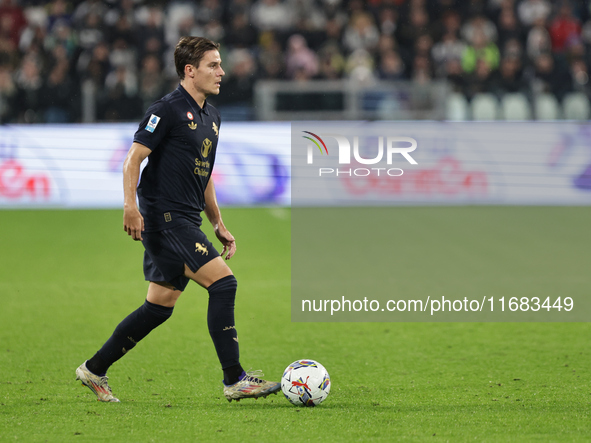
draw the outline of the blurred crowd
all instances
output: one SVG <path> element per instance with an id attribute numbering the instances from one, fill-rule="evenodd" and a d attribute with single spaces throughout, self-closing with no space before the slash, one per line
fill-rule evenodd
<path id="1" fill-rule="evenodd" d="M 349 79 L 360 82 L 404 79 L 423 84 L 443 78 L 469 99 L 479 92 L 521 92 L 529 96 L 541 92 L 550 92 L 560 100 L 569 92 L 580 91 L 590 95 L 589 77 L 591 34 L 591 0 L 552 1 L 546 0 L 230 0 L 164 1 L 142 0 L 73 1 L 0 0 L 0 122 L 56 123 L 81 121 L 83 90 L 92 91 L 97 121 L 131 121 L 140 118 L 148 105 L 176 87 L 177 81 L 173 61 L 174 46 L 181 35 L 200 35 L 222 43 L 221 53 L 226 74 L 220 95 L 210 100 L 217 106 L 252 106 L 254 84 L 259 79 L 288 79 L 298 83 L 314 79 Z"/>

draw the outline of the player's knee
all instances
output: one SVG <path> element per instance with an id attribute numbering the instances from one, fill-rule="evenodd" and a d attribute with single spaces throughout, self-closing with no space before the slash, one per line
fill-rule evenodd
<path id="1" fill-rule="evenodd" d="M 234 275 L 229 275 L 219 279 L 209 286 L 208 289 L 210 296 L 214 295 L 231 294 L 235 295 L 237 288 L 237 281 Z"/>
<path id="2" fill-rule="evenodd" d="M 222 328 L 234 325 L 234 315 L 235 301 L 237 286 L 237 280 L 232 274 L 219 279 L 208 287 L 209 296 L 208 311 L 208 323 L 210 331 L 222 330 Z"/>
<path id="3" fill-rule="evenodd" d="M 174 307 L 178 299 L 182 293 L 182 291 L 178 290 L 173 286 L 165 282 L 150 282 L 147 295 L 146 300 L 152 304 L 162 306 L 166 308 L 170 308 Z"/>
<path id="4" fill-rule="evenodd" d="M 174 309 L 174 305 L 172 306 L 161 305 L 150 302 L 146 299 L 144 306 L 146 310 L 151 314 L 151 316 L 162 321 L 162 322 L 168 319 L 172 314 Z M 175 298 L 178 299 L 178 296 Z"/>

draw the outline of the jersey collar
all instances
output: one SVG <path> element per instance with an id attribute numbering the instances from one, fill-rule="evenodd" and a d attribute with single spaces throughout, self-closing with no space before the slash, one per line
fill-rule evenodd
<path id="1" fill-rule="evenodd" d="M 207 99 L 204 101 L 204 105 L 202 109 L 193 98 L 186 90 L 183 86 L 179 84 L 177 89 L 180 91 L 196 113 L 199 111 L 209 116 Z"/>

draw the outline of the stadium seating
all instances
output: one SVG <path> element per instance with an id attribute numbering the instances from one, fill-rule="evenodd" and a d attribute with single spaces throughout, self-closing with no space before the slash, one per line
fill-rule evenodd
<path id="1" fill-rule="evenodd" d="M 540 93 L 534 97 L 533 101 L 534 107 L 534 112 L 536 120 L 556 120 L 561 118 L 562 114 L 560 105 L 558 101 L 554 95 L 549 93 Z"/>
<path id="2" fill-rule="evenodd" d="M 447 99 L 446 104 L 446 119 L 453 121 L 464 121 L 469 119 L 469 105 L 465 96 L 461 93 L 451 93 Z"/>
<path id="3" fill-rule="evenodd" d="M 501 102 L 502 115 L 505 120 L 522 121 L 531 119 L 532 115 L 531 108 L 528 100 L 524 94 L 520 93 L 507 93 L 502 97 Z"/>
<path id="4" fill-rule="evenodd" d="M 590 116 L 591 112 L 589 100 L 585 94 L 580 92 L 574 92 L 566 95 L 563 100 L 563 104 L 564 118 L 568 120 L 588 120 Z"/>
<path id="5" fill-rule="evenodd" d="M 479 93 L 474 96 L 471 103 L 471 111 L 472 119 L 477 121 L 492 120 L 496 120 L 499 116 L 499 104 L 497 99 L 492 93 Z"/>

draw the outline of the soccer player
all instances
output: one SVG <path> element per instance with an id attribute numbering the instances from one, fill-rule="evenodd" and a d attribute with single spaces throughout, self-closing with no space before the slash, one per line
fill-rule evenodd
<path id="1" fill-rule="evenodd" d="M 123 166 L 124 186 L 124 230 L 135 240 L 141 240 L 145 248 L 144 259 L 144 278 L 150 282 L 145 303 L 125 318 L 98 352 L 76 369 L 77 379 L 94 392 L 100 401 L 118 402 L 107 382 L 106 372 L 110 366 L 128 352 L 151 331 L 169 318 L 178 299 L 191 279 L 208 290 L 209 296 L 207 319 L 209 331 L 223 371 L 223 391 L 228 401 L 264 397 L 279 390 L 279 383 L 262 380 L 260 371 L 246 373 L 240 364 L 238 342 L 234 319 L 234 310 L 237 281 L 224 259 L 228 260 L 236 253 L 236 241 L 223 223 L 211 175 L 214 164 L 220 125 L 220 113 L 206 101 L 207 96 L 219 94 L 223 71 L 217 43 L 201 37 L 182 37 L 175 48 L 174 57 L 176 70 L 180 80 L 178 88 L 149 107 L 137 131 Z M 200 228 L 204 211 L 223 247 L 221 256 Z M 141 162 L 149 158 L 138 185 Z M 136 202 L 136 193 L 139 200 L 139 210 Z"/>

